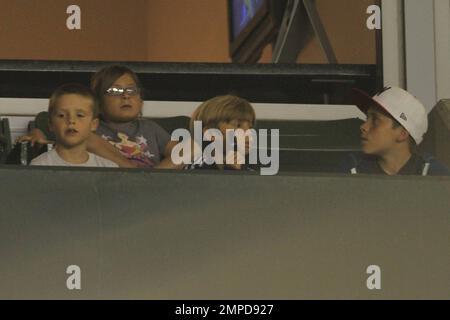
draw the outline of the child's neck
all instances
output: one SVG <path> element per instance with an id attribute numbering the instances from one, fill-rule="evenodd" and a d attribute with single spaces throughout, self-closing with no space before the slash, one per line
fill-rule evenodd
<path id="1" fill-rule="evenodd" d="M 86 163 L 89 159 L 89 155 L 87 151 L 86 150 L 86 146 L 87 145 L 83 144 L 81 145 L 69 148 L 60 145 L 56 145 L 55 149 L 59 156 L 65 161 L 72 164 L 81 164 Z"/>
<path id="2" fill-rule="evenodd" d="M 389 175 L 396 175 L 406 164 L 411 158 L 412 154 L 408 148 L 400 148 L 400 149 L 393 151 L 379 157 L 378 163 L 385 173 Z"/>
<path id="3" fill-rule="evenodd" d="M 124 127 L 135 121 L 137 119 L 135 119 L 128 121 L 122 122 L 112 121 L 108 119 L 105 119 L 104 122 L 109 127 L 116 130 L 120 130 Z"/>

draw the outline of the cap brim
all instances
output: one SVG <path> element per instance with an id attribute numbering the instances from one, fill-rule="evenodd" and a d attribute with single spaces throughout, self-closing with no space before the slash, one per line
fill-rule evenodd
<path id="1" fill-rule="evenodd" d="M 379 108 L 384 112 L 388 114 L 390 114 L 390 112 L 386 110 L 383 106 L 376 101 L 369 95 L 365 92 L 357 88 L 353 88 L 351 94 L 351 98 L 352 104 L 356 105 L 364 114 L 367 114 L 368 109 L 372 106 L 375 106 Z"/>

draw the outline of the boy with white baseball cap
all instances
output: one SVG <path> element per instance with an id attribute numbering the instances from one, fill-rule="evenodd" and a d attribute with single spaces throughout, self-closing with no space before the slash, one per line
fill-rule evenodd
<path id="1" fill-rule="evenodd" d="M 407 91 L 397 87 L 387 87 L 373 97 L 358 89 L 353 89 L 353 99 L 356 106 L 367 115 L 367 119 L 361 126 L 361 144 L 363 155 L 358 157 L 353 154 L 343 167 L 344 172 L 355 174 L 415 175 L 450 175 L 449 170 L 432 157 L 419 155 L 416 147 L 422 142 L 424 134 L 428 131 L 427 111 L 421 102 Z"/>

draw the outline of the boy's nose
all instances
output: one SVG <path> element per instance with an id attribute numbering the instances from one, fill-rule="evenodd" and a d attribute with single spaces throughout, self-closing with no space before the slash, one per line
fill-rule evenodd
<path id="1" fill-rule="evenodd" d="M 68 123 L 70 124 L 74 124 L 76 121 L 76 117 L 71 116 L 69 117 L 68 118 Z"/>

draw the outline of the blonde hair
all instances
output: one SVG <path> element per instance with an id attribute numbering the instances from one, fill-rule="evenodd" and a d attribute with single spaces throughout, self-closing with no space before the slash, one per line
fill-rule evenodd
<path id="1" fill-rule="evenodd" d="M 256 118 L 254 109 L 248 101 L 239 97 L 231 95 L 226 95 L 222 96 L 218 96 L 204 102 L 195 110 L 191 117 L 190 124 L 190 129 L 192 133 L 194 129 L 194 121 L 202 121 L 203 128 L 218 128 L 219 122 L 229 122 L 233 120 L 242 120 L 249 121 L 254 126 Z"/>

